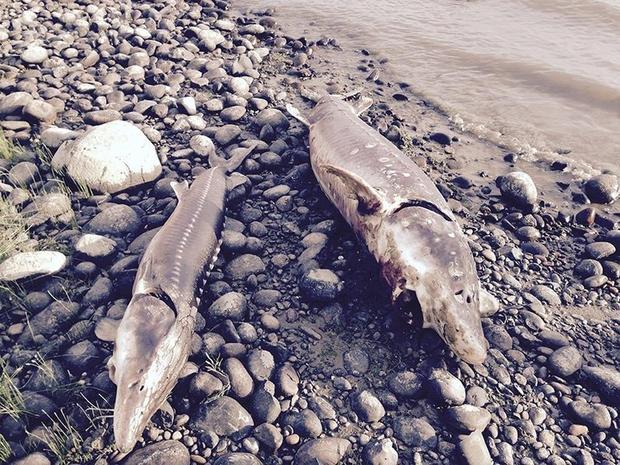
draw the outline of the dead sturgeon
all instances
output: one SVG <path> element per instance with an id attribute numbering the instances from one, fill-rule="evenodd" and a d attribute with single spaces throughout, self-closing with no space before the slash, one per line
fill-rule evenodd
<path id="1" fill-rule="evenodd" d="M 458 357 L 469 363 L 478 364 L 485 361 L 488 345 L 482 330 L 480 311 L 481 289 L 473 258 L 466 239 L 452 212 L 432 181 L 415 163 L 378 132 L 363 122 L 358 115 L 369 107 L 373 100 L 362 98 L 357 109 L 339 97 L 329 95 L 321 98 L 307 117 L 289 105 L 289 112 L 309 127 L 310 151 L 311 164 L 316 177 L 325 193 L 374 256 L 381 268 L 382 274 L 392 289 L 394 302 L 402 295 L 408 301 L 414 292 L 423 313 L 423 328 L 433 328 Z"/>
<path id="2" fill-rule="evenodd" d="M 239 178 L 227 178 L 227 173 L 237 168 L 254 147 L 241 149 L 227 161 L 214 154 L 209 158 L 212 167 L 197 177 L 188 189 L 187 181 L 173 184 L 179 203 L 170 217 L 150 242 L 139 265 L 133 288 L 133 296 L 116 331 L 114 352 L 108 364 L 110 377 L 117 386 L 113 425 L 116 444 L 120 451 L 127 452 L 132 450 L 151 417 L 163 405 L 179 378 L 197 369 L 188 362 L 197 310 L 196 290 L 205 267 L 213 265 L 219 251 L 221 232 L 223 228 L 227 188 L 239 183 Z"/>

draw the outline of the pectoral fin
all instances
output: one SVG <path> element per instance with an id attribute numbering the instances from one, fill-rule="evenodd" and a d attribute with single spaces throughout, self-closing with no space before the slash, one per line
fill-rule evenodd
<path id="1" fill-rule="evenodd" d="M 358 201 L 358 210 L 363 214 L 371 214 L 381 209 L 383 205 L 383 202 L 380 193 L 363 179 L 357 175 L 337 167 L 330 165 L 324 165 L 319 168 L 327 174 L 336 178 L 345 186 L 346 195 Z"/>
<path id="2" fill-rule="evenodd" d="M 290 104 L 287 104 L 286 107 L 288 113 L 303 124 L 308 127 L 310 126 L 310 123 L 307 117 L 298 109 Z"/>
<path id="3" fill-rule="evenodd" d="M 237 187 L 241 186 L 248 182 L 248 178 L 244 175 L 240 173 L 234 172 L 226 179 L 227 191 L 230 192 Z"/>
<path id="4" fill-rule="evenodd" d="M 180 200 L 185 193 L 189 188 L 189 186 L 187 180 L 185 180 L 181 182 L 172 181 L 170 184 L 177 198 Z"/>
<path id="5" fill-rule="evenodd" d="M 197 365 L 193 363 L 188 361 L 189 362 L 186 362 L 179 375 L 179 378 L 183 378 L 189 376 L 198 372 L 199 370 Z"/>
<path id="6" fill-rule="evenodd" d="M 103 341 L 107 342 L 111 342 L 115 341 L 119 325 L 121 320 L 117 320 L 110 318 L 105 317 L 99 320 L 95 328 L 95 334 L 97 338 Z"/>

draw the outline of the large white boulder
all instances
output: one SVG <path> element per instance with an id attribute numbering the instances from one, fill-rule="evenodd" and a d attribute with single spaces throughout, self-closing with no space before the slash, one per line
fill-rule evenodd
<path id="1" fill-rule="evenodd" d="M 65 268 L 68 263 L 68 258 L 62 253 L 55 251 L 36 251 L 32 252 L 23 252 L 15 254 L 4 261 L 0 264 L 0 281 L 15 281 L 38 276 L 54 274 Z"/>
<path id="2" fill-rule="evenodd" d="M 82 135 L 73 141 L 67 141 L 62 144 L 52 159 L 52 167 L 57 170 L 63 170 L 79 184 L 84 184 L 96 191 L 113 193 L 154 180 L 161 174 L 162 168 L 154 146 L 139 128 L 126 121 L 112 121 L 90 129 Z"/>

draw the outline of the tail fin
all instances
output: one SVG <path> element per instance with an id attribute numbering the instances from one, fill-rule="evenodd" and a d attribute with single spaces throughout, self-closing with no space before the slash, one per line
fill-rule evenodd
<path id="1" fill-rule="evenodd" d="M 214 152 L 209 155 L 209 163 L 212 168 L 217 167 L 221 167 L 225 169 L 226 173 L 230 173 L 236 170 L 243 162 L 252 152 L 258 144 L 257 141 L 250 146 L 246 148 L 241 148 L 237 149 L 237 153 L 234 154 L 228 159 L 221 157 Z"/>

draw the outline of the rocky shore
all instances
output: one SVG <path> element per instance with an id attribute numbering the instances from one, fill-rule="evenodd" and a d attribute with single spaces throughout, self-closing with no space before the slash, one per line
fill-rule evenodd
<path id="1" fill-rule="evenodd" d="M 23 0 L 0 6 L 0 388 L 0 462 L 28 465 L 89 463 L 254 465 L 523 464 L 620 464 L 620 210 L 618 177 L 606 173 L 585 182 L 571 177 L 569 166 L 532 164 L 455 131 L 404 86 L 381 77 L 381 63 L 362 50 L 354 72 L 339 70 L 337 39 L 293 37 L 280 30 L 271 11 L 238 12 L 239 5 L 221 0 L 140 2 Z M 322 193 L 310 169 L 306 129 L 285 113 L 286 104 L 307 105 L 300 96 L 323 90 L 337 92 L 360 88 L 377 102 L 364 118 L 421 165 L 448 199 L 470 241 L 483 285 L 499 302 L 483 321 L 491 352 L 485 364 L 473 367 L 455 359 L 433 332 L 422 330 L 414 308 L 394 308 L 375 263 Z M 125 311 L 141 252 L 178 203 L 170 182 L 194 177 L 208 167 L 207 158 L 214 150 L 224 157 L 257 142 L 253 155 L 239 168 L 246 181 L 231 192 L 220 257 L 206 281 L 191 358 L 200 371 L 180 381 L 169 400 L 173 410 L 156 414 L 135 451 L 124 456 L 114 449 L 110 420 L 115 390 L 105 366 L 113 347 L 106 336 Z M 476 166 L 468 155 L 477 150 L 492 152 L 493 165 Z M 416 120 L 399 116 L 404 105 L 416 109 Z"/>

